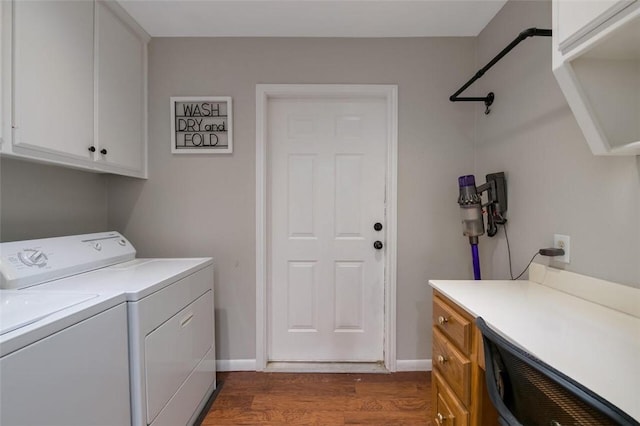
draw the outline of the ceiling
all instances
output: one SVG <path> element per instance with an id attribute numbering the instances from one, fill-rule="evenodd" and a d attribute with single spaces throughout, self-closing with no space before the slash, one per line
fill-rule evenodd
<path id="1" fill-rule="evenodd" d="M 507 1 L 504 0 L 292 0 L 120 0 L 119 2 L 140 25 L 153 37 L 378 37 L 477 36 Z"/>

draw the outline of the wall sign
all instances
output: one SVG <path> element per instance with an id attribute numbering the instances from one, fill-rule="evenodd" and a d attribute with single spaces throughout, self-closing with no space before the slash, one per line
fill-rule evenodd
<path id="1" fill-rule="evenodd" d="M 204 153 L 209 154 L 232 153 L 232 97 L 171 97 L 171 151 L 175 154 L 185 154 Z"/>

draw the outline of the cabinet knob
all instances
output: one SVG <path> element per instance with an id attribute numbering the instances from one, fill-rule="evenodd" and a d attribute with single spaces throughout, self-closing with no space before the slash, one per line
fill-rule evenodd
<path id="1" fill-rule="evenodd" d="M 377 250 L 381 250 L 383 247 L 383 243 L 380 241 L 375 241 L 373 245 L 373 247 Z"/>
<path id="2" fill-rule="evenodd" d="M 449 319 L 443 316 L 439 316 L 438 318 L 438 322 L 440 325 L 444 325 L 444 324 L 448 323 Z"/>
<path id="3" fill-rule="evenodd" d="M 104 155 L 108 154 L 107 153 L 107 150 L 103 148 L 103 149 L 100 150 L 100 153 Z"/>
<path id="4" fill-rule="evenodd" d="M 97 151 L 96 150 L 95 146 L 90 146 L 88 149 L 89 151 L 93 153 L 93 152 Z"/>
<path id="5" fill-rule="evenodd" d="M 446 419 L 447 418 L 440 413 L 437 413 L 436 418 L 436 420 L 435 418 L 437 424 L 442 425 Z"/>
<path id="6" fill-rule="evenodd" d="M 383 229 L 383 225 L 379 222 L 376 222 L 374 225 L 374 230 L 377 231 L 381 231 Z"/>
<path id="7" fill-rule="evenodd" d="M 440 364 L 444 364 L 448 361 L 447 357 L 443 356 L 444 355 L 439 355 L 437 358 L 437 359 Z"/>

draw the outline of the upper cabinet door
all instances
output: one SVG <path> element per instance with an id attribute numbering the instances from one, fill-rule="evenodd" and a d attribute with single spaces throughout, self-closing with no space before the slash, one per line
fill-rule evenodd
<path id="1" fill-rule="evenodd" d="M 55 154 L 61 154 L 66 158 L 72 157 L 79 163 L 91 161 L 89 147 L 93 145 L 94 133 L 93 99 L 94 87 L 94 36 L 93 29 L 94 3 L 85 1 L 14 1 L 13 6 L 13 77 L 14 81 L 13 106 L 14 144 L 18 147 Z"/>
<path id="2" fill-rule="evenodd" d="M 5 81 L 5 77 L 1 77 L 5 74 L 5 49 L 4 45 L 5 41 L 5 36 L 3 32 L 2 28 L 6 25 L 3 18 L 4 8 L 2 3 L 0 3 L 0 150 L 2 149 L 2 145 L 4 142 L 4 132 L 5 114 L 3 113 L 5 101 L 4 89 Z"/>
<path id="3" fill-rule="evenodd" d="M 98 150 L 96 159 L 107 166 L 128 171 L 141 176 L 145 174 L 146 150 L 146 53 L 147 39 L 130 19 L 115 2 L 97 1 L 96 6 L 96 48 L 97 52 L 96 95 L 97 140 Z"/>

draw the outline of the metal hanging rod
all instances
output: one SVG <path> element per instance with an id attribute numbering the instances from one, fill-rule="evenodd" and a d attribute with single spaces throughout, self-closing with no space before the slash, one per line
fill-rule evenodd
<path id="1" fill-rule="evenodd" d="M 456 102 L 460 101 L 465 102 L 483 101 L 486 107 L 485 114 L 489 114 L 491 106 L 495 98 L 494 92 L 489 92 L 486 97 L 457 97 L 477 80 L 483 76 L 487 70 L 488 70 L 521 42 L 529 37 L 539 36 L 550 37 L 552 34 L 552 30 L 548 29 L 529 28 L 523 31 L 506 47 L 485 66 L 477 72 L 474 76 L 448 99 L 452 102 Z"/>

